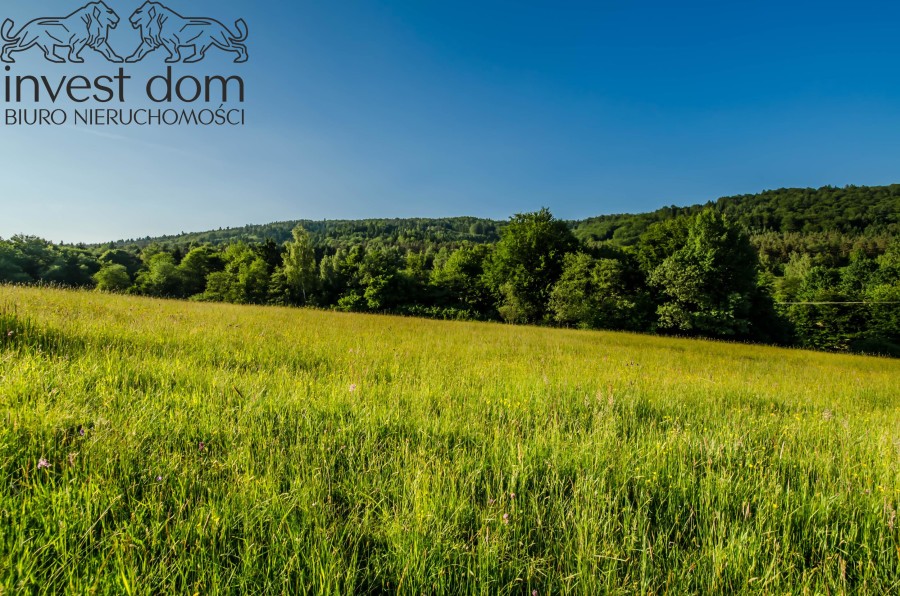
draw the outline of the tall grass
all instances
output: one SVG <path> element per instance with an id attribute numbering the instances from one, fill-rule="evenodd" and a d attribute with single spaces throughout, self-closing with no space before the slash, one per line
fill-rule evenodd
<path id="1" fill-rule="evenodd" d="M 0 592 L 205 593 L 599 594 L 604 593 L 899 593 L 900 583 L 900 361 L 642 336 L 151 300 L 58 290 L 0 287 Z"/>

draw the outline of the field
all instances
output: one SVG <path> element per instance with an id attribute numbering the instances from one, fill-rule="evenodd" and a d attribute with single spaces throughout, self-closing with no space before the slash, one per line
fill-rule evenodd
<path id="1" fill-rule="evenodd" d="M 900 361 L 644 336 L 153 300 L 82 292 L 0 287 L 0 592 L 133 594 L 198 593 L 602 594 L 607 593 L 900 593 Z"/>

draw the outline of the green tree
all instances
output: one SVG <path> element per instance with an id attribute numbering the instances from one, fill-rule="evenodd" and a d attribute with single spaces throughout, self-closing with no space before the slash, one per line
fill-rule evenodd
<path id="1" fill-rule="evenodd" d="M 462 246 L 448 255 L 445 253 L 435 260 L 435 265 L 431 273 L 431 285 L 436 289 L 437 299 L 442 306 L 456 308 L 488 315 L 492 309 L 493 298 L 484 278 L 485 264 L 490 254 L 489 248 L 484 245 Z"/>
<path id="2" fill-rule="evenodd" d="M 578 242 L 565 222 L 556 220 L 547 208 L 538 212 L 515 215 L 503 230 L 487 267 L 486 279 L 500 301 L 498 310 L 508 322 L 537 322 L 544 319 L 553 286 L 562 274 L 564 255 L 577 249 Z"/>
<path id="3" fill-rule="evenodd" d="M 0 282 L 13 283 L 25 283 L 34 281 L 25 271 L 26 261 L 26 257 L 18 250 L 14 244 L 0 240 Z"/>
<path id="4" fill-rule="evenodd" d="M 738 225 L 712 210 L 704 210 L 691 221 L 686 242 L 651 272 L 650 284 L 660 292 L 662 299 L 657 311 L 659 329 L 666 331 L 718 337 L 748 337 L 753 335 L 753 304 L 765 302 L 758 284 L 758 258 L 749 238 Z"/>
<path id="5" fill-rule="evenodd" d="M 136 276 L 142 265 L 142 261 L 140 257 L 127 250 L 119 249 L 109 249 L 102 253 L 98 259 L 101 266 L 109 264 L 117 264 L 125 267 L 130 277 L 133 278 Z"/>
<path id="6" fill-rule="evenodd" d="M 182 279 L 175 262 L 174 256 L 167 252 L 155 252 L 146 262 L 146 268 L 139 272 L 135 281 L 135 290 L 139 293 L 152 296 L 165 297 L 182 297 Z"/>
<path id="7" fill-rule="evenodd" d="M 404 260 L 395 248 L 387 248 L 373 247 L 366 250 L 365 256 L 359 268 L 358 278 L 363 290 L 362 296 L 365 300 L 367 310 L 376 312 L 392 310 L 404 303 L 404 279 L 400 271 Z"/>
<path id="8" fill-rule="evenodd" d="M 207 245 L 192 248 L 177 267 L 183 283 L 183 292 L 185 296 L 192 296 L 203 294 L 206 289 L 207 280 L 210 274 L 223 269 L 224 265 L 221 255 L 216 249 Z"/>
<path id="9" fill-rule="evenodd" d="M 94 276 L 97 290 L 109 292 L 126 292 L 131 286 L 132 282 L 127 269 L 124 265 L 116 264 L 105 264 Z"/>
<path id="10" fill-rule="evenodd" d="M 220 301 L 243 304 L 266 304 L 269 294 L 270 277 L 268 263 L 251 247 L 245 243 L 239 242 L 227 247 L 223 256 L 225 263 L 224 270 L 211 273 L 207 279 L 207 290 L 201 297 L 206 300 Z"/>
<path id="11" fill-rule="evenodd" d="M 283 271 L 293 302 L 304 304 L 308 303 L 308 292 L 312 291 L 317 278 L 318 271 L 315 258 L 315 254 L 310 235 L 301 225 L 297 225 L 292 231 L 293 241 L 286 243 L 286 251 L 283 257 Z"/>
<path id="12" fill-rule="evenodd" d="M 781 302 L 795 302 L 804 285 L 806 279 L 813 266 L 811 257 L 807 254 L 801 254 L 793 252 L 788 263 L 784 267 L 784 275 L 775 282 L 775 297 Z"/>
<path id="13" fill-rule="evenodd" d="M 658 267 L 664 260 L 672 255 L 687 243 L 692 217 L 677 217 L 650 225 L 648 229 L 640 236 L 637 245 L 637 257 L 643 269 L 648 272 Z"/>
<path id="14" fill-rule="evenodd" d="M 580 252 L 566 255 L 563 273 L 551 292 L 550 307 L 554 320 L 563 324 L 589 328 L 639 330 L 645 327 L 646 322 L 648 302 L 645 296 L 635 288 L 635 274 L 620 260 L 603 258 L 597 259 L 588 254 Z"/>

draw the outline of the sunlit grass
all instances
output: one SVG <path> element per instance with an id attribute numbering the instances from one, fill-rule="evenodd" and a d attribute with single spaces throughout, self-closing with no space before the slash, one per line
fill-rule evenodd
<path id="1" fill-rule="evenodd" d="M 76 292 L 0 287 L 0 591 L 124 593 L 533 593 L 898 593 L 900 586 L 900 361 L 643 336 L 152 300 Z"/>

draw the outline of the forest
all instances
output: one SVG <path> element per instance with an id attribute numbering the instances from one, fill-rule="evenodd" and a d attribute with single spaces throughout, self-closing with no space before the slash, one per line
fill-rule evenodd
<path id="1" fill-rule="evenodd" d="M 602 216 L 581 221 L 559 221 L 548 210 L 514 215 L 506 222 L 472 218 L 335 221 L 295 221 L 93 245 L 58 244 L 25 235 L 0 240 L 0 283 L 49 284 L 111 292 L 202 301 L 299 306 L 463 320 L 475 320 L 613 330 L 777 344 L 824 350 L 900 356 L 900 185 L 780 190 L 725 198 L 688 207 L 668 207 L 646 214 Z"/>

